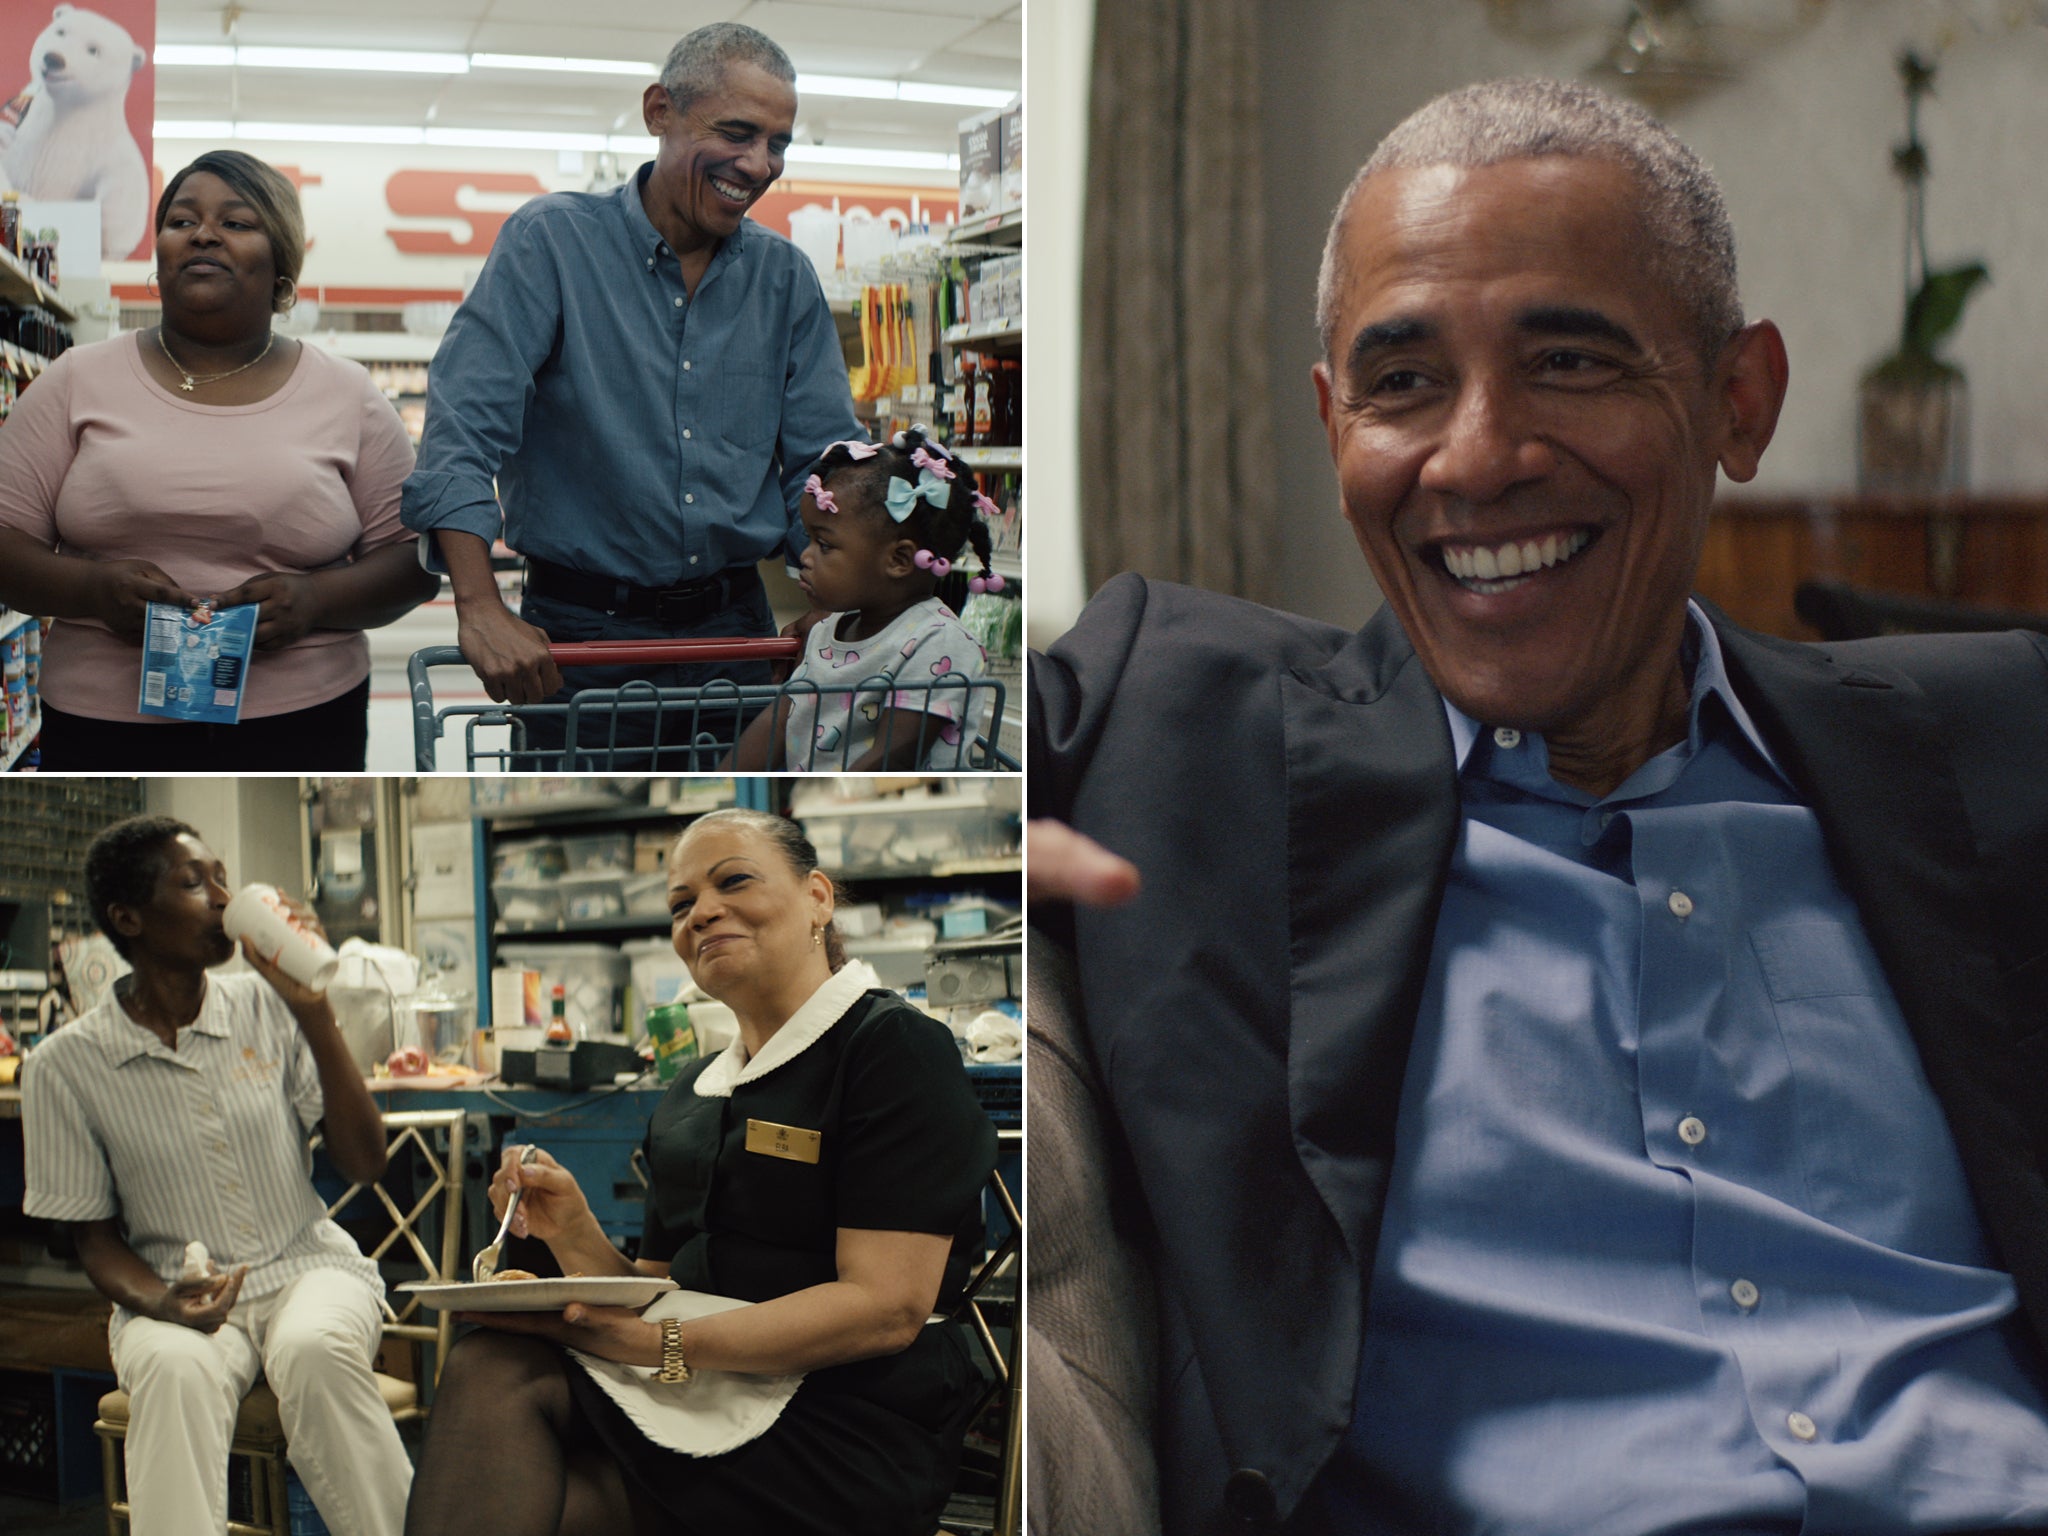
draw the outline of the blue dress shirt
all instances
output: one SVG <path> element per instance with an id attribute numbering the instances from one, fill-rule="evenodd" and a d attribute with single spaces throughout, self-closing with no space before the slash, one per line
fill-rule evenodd
<path id="1" fill-rule="evenodd" d="M 1728 683 L 1713 630 L 1694 609 L 1687 642 L 1694 656 L 1689 734 L 1602 800 L 1552 781 L 1540 736 L 1484 728 L 1452 710 L 1464 812 L 1401 1100 L 1396 1155 L 1370 1294 L 1353 1426 L 1313 1496 L 1332 1531 L 1857 1536 L 2038 1526 L 2048 1522 L 2048 1405 L 2020 1350 L 2014 1287 L 1988 1255 L 1950 1133 L 1856 912 L 1832 871 L 1815 818 L 1788 786 Z"/>
<path id="2" fill-rule="evenodd" d="M 783 552 L 793 562 L 807 541 L 795 510 L 810 463 L 833 441 L 861 436 L 835 322 L 810 262 L 791 242 L 749 220 L 721 244 L 693 295 L 640 201 L 650 164 L 613 193 L 555 193 L 526 203 L 505 222 L 475 287 L 455 315 L 432 363 L 426 423 L 416 470 L 404 487 L 401 520 L 415 530 L 454 528 L 492 540 L 502 531 L 507 545 L 531 557 L 644 586 L 670 587 Z"/>

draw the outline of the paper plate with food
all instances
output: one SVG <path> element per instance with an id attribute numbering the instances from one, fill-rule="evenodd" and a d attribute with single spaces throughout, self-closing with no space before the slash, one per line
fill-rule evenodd
<path id="1" fill-rule="evenodd" d="M 408 1282 L 396 1288 L 419 1299 L 424 1305 L 439 1310 L 479 1312 L 508 1311 L 556 1311 L 575 1301 L 590 1305 L 641 1308 L 663 1293 L 677 1289 L 676 1281 L 662 1275 L 538 1277 L 527 1271 L 509 1268 L 498 1271 L 493 1279 L 481 1282 Z"/>

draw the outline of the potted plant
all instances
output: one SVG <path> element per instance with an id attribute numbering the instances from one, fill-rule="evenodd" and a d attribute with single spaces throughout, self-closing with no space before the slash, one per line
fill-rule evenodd
<path id="1" fill-rule="evenodd" d="M 1961 490 L 1967 476 L 1968 383 L 1961 368 L 1938 357 L 1938 349 L 1959 324 L 1969 297 L 1990 275 L 1983 261 L 1974 261 L 1942 269 L 1929 269 L 1926 256 L 1925 197 L 1928 157 L 1918 135 L 1918 99 L 1932 89 L 1935 67 L 1908 50 L 1898 62 L 1907 102 L 1907 141 L 1893 151 L 1894 168 L 1907 187 L 1907 296 L 1898 347 L 1864 373 L 1859 390 L 1859 486 L 1862 490 L 1923 494 Z"/>

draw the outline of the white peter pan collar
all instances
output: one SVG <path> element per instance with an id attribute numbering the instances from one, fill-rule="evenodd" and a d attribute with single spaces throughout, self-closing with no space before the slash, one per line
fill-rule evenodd
<path id="1" fill-rule="evenodd" d="M 737 1085 L 759 1079 L 796 1057 L 837 1023 L 864 992 L 880 985 L 878 976 L 866 961 L 849 960 L 811 995 L 768 1041 L 758 1056 L 748 1059 L 743 1039 L 736 1039 L 700 1074 L 693 1085 L 697 1096 L 729 1098 Z"/>

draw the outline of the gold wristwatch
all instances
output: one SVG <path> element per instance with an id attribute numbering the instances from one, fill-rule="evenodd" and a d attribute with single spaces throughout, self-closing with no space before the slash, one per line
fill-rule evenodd
<path id="1" fill-rule="evenodd" d="M 682 1326 L 680 1320 L 668 1319 L 660 1323 L 661 1337 L 660 1366 L 653 1379 L 665 1383 L 683 1383 L 690 1379 L 692 1372 L 684 1358 L 682 1344 Z"/>

